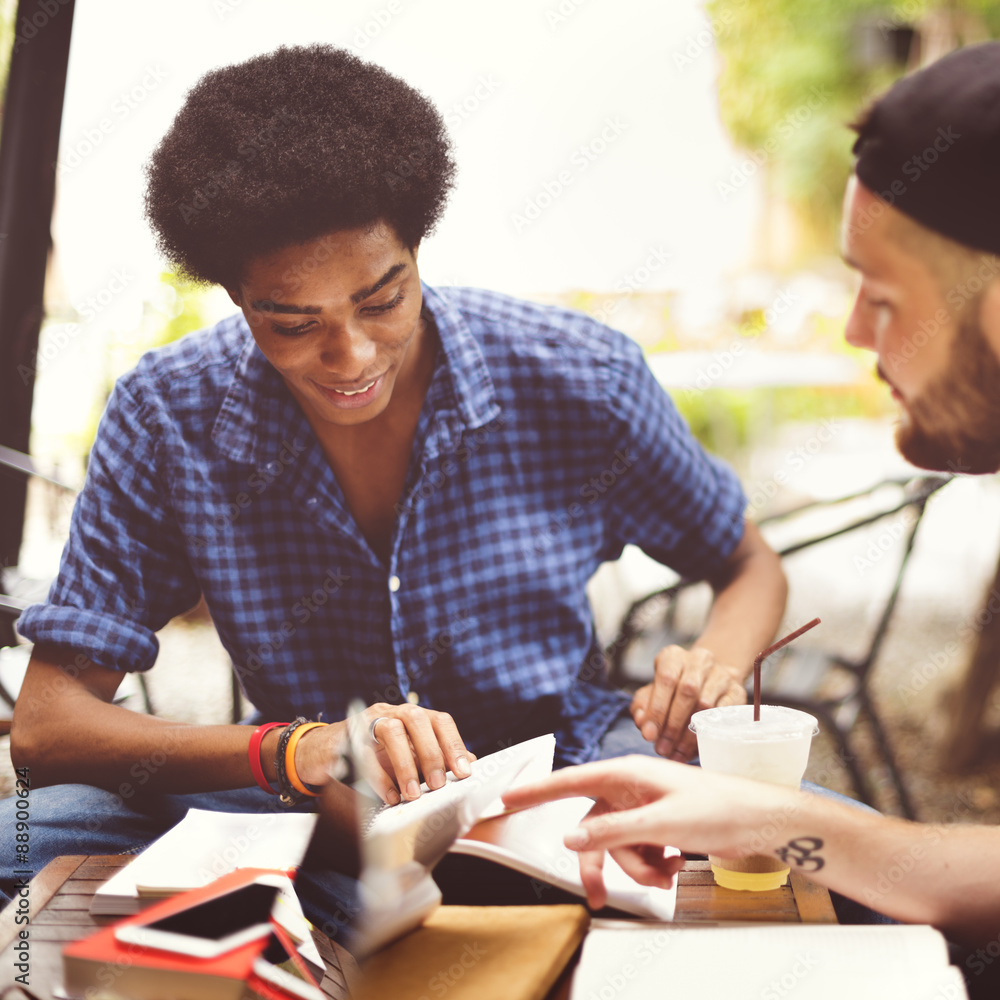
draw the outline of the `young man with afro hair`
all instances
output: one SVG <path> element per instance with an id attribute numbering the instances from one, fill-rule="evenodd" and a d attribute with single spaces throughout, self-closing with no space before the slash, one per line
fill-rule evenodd
<path id="1" fill-rule="evenodd" d="M 276 51 L 208 74 L 192 90 L 148 166 L 147 213 L 165 257 L 186 276 L 224 286 L 240 311 L 228 320 L 147 355 L 117 384 L 102 421 L 60 572 L 47 602 L 26 610 L 19 628 L 36 645 L 14 720 L 11 757 L 32 770 L 32 859 L 39 865 L 55 854 L 133 850 L 171 826 L 189 805 L 238 810 L 281 808 L 266 793 L 275 783 L 293 800 L 332 780 L 352 700 L 361 699 L 377 791 L 389 803 L 417 797 L 421 776 L 433 790 L 479 755 L 549 731 L 557 734 L 557 766 L 635 750 L 686 760 L 694 752 L 687 722 L 693 710 L 744 700 L 746 672 L 779 623 L 787 590 L 778 559 L 743 516 L 744 500 L 735 475 L 700 449 L 630 340 L 582 314 L 527 303 L 483 290 L 425 287 L 416 270 L 419 246 L 441 216 L 455 170 L 441 116 L 422 95 L 383 69 L 319 44 Z M 616 558 L 628 542 L 687 576 L 710 579 L 717 595 L 704 632 L 691 649 L 668 647 L 656 658 L 655 679 L 632 699 L 608 686 L 584 586 L 602 561 Z M 248 725 L 186 726 L 128 712 L 111 701 L 124 672 L 149 669 L 157 657 L 156 631 L 203 596 L 262 730 Z M 290 733 L 295 719 L 323 719 L 322 725 Z"/>

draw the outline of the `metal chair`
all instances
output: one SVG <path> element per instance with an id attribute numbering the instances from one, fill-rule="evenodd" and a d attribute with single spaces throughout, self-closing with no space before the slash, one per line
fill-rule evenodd
<path id="1" fill-rule="evenodd" d="M 895 542 L 902 549 L 898 570 L 866 651 L 857 658 L 814 649 L 787 648 L 778 663 L 769 662 L 762 693 L 767 702 L 801 709 L 815 714 L 834 741 L 858 797 L 870 805 L 874 799 L 867 777 L 859 768 L 853 740 L 858 721 L 866 718 L 877 751 L 887 772 L 903 816 L 913 819 L 915 812 L 869 689 L 869 681 L 895 609 L 917 532 L 930 498 L 954 477 L 946 476 L 923 476 L 914 479 L 889 479 L 870 489 L 832 500 L 808 503 L 758 521 L 762 528 L 787 522 L 810 511 L 835 510 L 861 498 L 883 499 L 873 512 L 848 518 L 836 527 L 777 548 L 782 559 L 908 510 L 912 512 L 911 522 Z M 684 645 L 696 638 L 676 627 L 677 597 L 699 581 L 682 579 L 678 583 L 640 598 L 630 606 L 617 637 L 607 650 L 610 682 L 633 691 L 652 677 L 638 680 L 625 671 L 627 651 L 653 628 L 666 630 L 668 641 Z M 847 679 L 835 693 L 823 692 L 822 684 L 839 668 Z M 890 502 L 883 498 L 894 490 L 897 498 Z"/>
<path id="2" fill-rule="evenodd" d="M 8 575 L 12 570 L 0 570 L 0 649 L 20 645 L 13 624 L 32 601 L 9 593 Z M 76 490 L 39 469 L 31 457 L 8 447 L 0 445 L 0 470 L 5 470 L 9 473 L 42 479 L 68 494 L 75 496 Z M 136 677 L 145 711 L 149 714 L 155 714 L 145 676 L 137 672 Z M 13 690 L 0 679 L 0 699 L 13 711 L 18 691 Z M 0 720 L 0 735 L 10 731 L 10 720 Z M 120 697 L 116 702 L 126 700 Z"/>
<path id="3" fill-rule="evenodd" d="M 26 607 L 24 603 L 0 593 L 0 647 L 16 645 L 16 638 L 13 627 L 14 623 Z M 16 693 L 11 691 L 0 678 L 0 698 L 12 711 L 15 705 Z M 10 720 L 0 720 L 0 735 L 8 734 L 10 727 Z"/>

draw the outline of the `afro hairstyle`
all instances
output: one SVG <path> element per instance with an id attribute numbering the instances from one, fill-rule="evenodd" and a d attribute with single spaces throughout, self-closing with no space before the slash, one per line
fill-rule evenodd
<path id="1" fill-rule="evenodd" d="M 162 254 L 188 279 L 237 288 L 247 260 L 333 232 L 387 222 L 411 250 L 432 230 L 442 212 L 456 171 L 442 117 L 428 99 L 398 77 L 345 51 L 324 44 L 305 47 L 286 47 L 207 74 L 195 85 L 146 167 L 145 210 Z"/>

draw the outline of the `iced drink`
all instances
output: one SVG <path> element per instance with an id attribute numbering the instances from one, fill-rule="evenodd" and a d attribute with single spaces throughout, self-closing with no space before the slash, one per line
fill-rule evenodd
<path id="1" fill-rule="evenodd" d="M 780 706 L 761 706 L 760 721 L 753 721 L 753 705 L 718 707 L 698 712 L 692 716 L 690 728 L 697 734 L 701 766 L 707 770 L 745 777 L 798 789 L 807 764 L 812 737 L 818 731 L 817 720 L 807 713 Z M 716 883 L 726 888 L 756 890 L 777 889 L 785 883 L 790 868 L 773 855 L 752 855 L 741 859 L 727 859 L 709 856 Z"/>

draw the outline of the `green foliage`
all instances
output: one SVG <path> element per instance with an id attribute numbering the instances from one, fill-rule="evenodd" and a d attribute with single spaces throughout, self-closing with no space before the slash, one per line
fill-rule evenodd
<path id="1" fill-rule="evenodd" d="M 710 389 L 703 391 L 674 391 L 671 395 L 678 410 L 689 424 L 695 436 L 707 450 L 738 464 L 748 445 L 761 443 L 763 434 L 787 422 L 818 423 L 824 419 L 870 418 L 892 413 L 888 395 L 879 384 L 872 382 L 861 386 L 825 387 L 821 390 L 811 387 L 760 388 L 751 390 Z"/>
<path id="2" fill-rule="evenodd" d="M 80 432 L 80 449 L 88 454 L 95 438 L 99 422 L 116 379 L 134 366 L 146 351 L 176 341 L 185 335 L 208 325 L 204 309 L 204 300 L 207 293 L 206 287 L 192 283 L 172 273 L 164 272 L 160 276 L 161 285 L 155 302 L 145 302 L 142 324 L 138 329 L 112 338 L 107 350 L 107 368 L 103 386 L 90 417 Z"/>
<path id="3" fill-rule="evenodd" d="M 189 333 L 205 327 L 207 323 L 203 306 L 206 289 L 205 285 L 197 285 L 173 273 L 163 272 L 161 276 L 161 282 L 164 287 L 163 303 L 152 308 L 163 318 L 159 328 L 154 327 L 149 342 L 145 345 L 147 349 L 164 345 L 179 339 Z"/>
<path id="4" fill-rule="evenodd" d="M 847 127 L 873 97 L 888 87 L 903 67 L 863 68 L 858 57 L 858 27 L 867 19 L 880 34 L 889 28 L 918 22 L 930 11 L 946 5 L 926 0 L 887 3 L 876 0 L 707 0 L 707 10 L 716 32 L 716 42 L 722 65 L 719 83 L 719 100 L 722 119 L 736 143 L 749 152 L 766 155 L 767 177 L 773 189 L 797 209 L 812 242 L 828 250 L 833 244 L 838 224 L 843 188 L 852 166 L 853 133 Z M 994 36 L 1000 33 L 1000 9 L 994 0 L 950 0 L 946 7 L 975 16 Z"/>
<path id="5" fill-rule="evenodd" d="M 1000 38 L 1000 9 L 995 0 L 965 0 L 964 8 L 974 12 L 980 17 L 987 28 L 991 38 Z"/>

